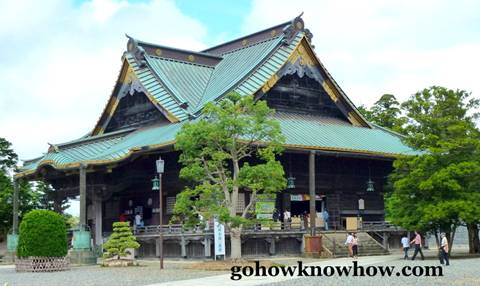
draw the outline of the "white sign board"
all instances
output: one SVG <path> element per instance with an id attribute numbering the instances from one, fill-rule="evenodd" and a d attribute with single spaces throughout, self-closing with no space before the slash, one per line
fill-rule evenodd
<path id="1" fill-rule="evenodd" d="M 364 200 L 363 199 L 359 199 L 358 202 L 359 210 L 364 210 L 365 208 Z"/>
<path id="2" fill-rule="evenodd" d="M 224 225 L 218 222 L 218 219 L 214 218 L 214 238 L 215 256 L 220 255 L 225 255 L 225 230 Z"/>

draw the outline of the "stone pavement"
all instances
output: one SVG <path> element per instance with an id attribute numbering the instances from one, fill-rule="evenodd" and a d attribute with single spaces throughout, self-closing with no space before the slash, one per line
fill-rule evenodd
<path id="1" fill-rule="evenodd" d="M 16 273 L 12 265 L 0 266 L 0 286 L 4 286 L 6 282 L 10 286 L 35 285 L 42 286 L 79 285 L 126 286 L 135 285 L 164 286 L 169 285 L 173 286 L 192 285 L 196 286 L 215 285 L 225 286 L 234 285 L 272 285 L 276 286 L 311 285 L 351 285 L 360 286 L 387 285 L 391 286 L 400 285 L 480 285 L 480 258 L 458 258 L 452 260 L 450 267 L 444 267 L 444 277 L 383 277 L 379 275 L 372 277 L 340 277 L 336 276 L 328 277 L 285 277 L 281 276 L 273 277 L 245 277 L 237 281 L 230 280 L 232 274 L 228 271 L 202 271 L 185 269 L 186 264 L 196 262 L 190 260 L 182 261 L 167 260 L 163 272 L 158 269 L 158 261 L 141 261 L 143 266 L 124 268 L 106 268 L 95 266 L 73 267 L 71 271 L 48 273 Z M 363 257 L 359 257 L 359 265 L 394 266 L 398 269 L 403 266 L 434 266 L 439 265 L 432 252 L 427 254 L 431 258 L 424 261 L 403 261 L 399 253 L 392 255 Z M 314 259 L 306 259 L 295 257 L 271 257 L 266 259 L 271 260 L 279 264 L 290 265 L 296 265 L 296 260 L 302 260 L 307 266 L 348 266 L 352 265 L 351 259 L 347 258 L 318 260 Z"/>

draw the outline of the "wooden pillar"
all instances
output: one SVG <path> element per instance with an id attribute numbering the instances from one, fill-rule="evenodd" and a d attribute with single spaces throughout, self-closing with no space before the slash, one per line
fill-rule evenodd
<path id="1" fill-rule="evenodd" d="M 206 235 L 203 242 L 204 246 L 204 256 L 207 257 L 211 257 L 211 239 Z"/>
<path id="2" fill-rule="evenodd" d="M 18 180 L 14 179 L 13 186 L 14 184 L 13 201 L 13 217 L 12 221 L 13 225 L 12 226 L 12 230 L 13 234 L 18 234 L 18 211 L 19 205 L 18 207 L 19 189 L 19 184 Z"/>
<path id="3" fill-rule="evenodd" d="M 102 197 L 95 193 L 95 197 L 93 202 L 94 204 L 95 224 L 95 245 L 99 246 L 103 244 L 103 224 L 102 226 L 103 214 L 103 203 L 101 198 Z"/>
<path id="4" fill-rule="evenodd" d="M 81 164 L 79 170 L 79 182 L 80 204 L 80 228 L 85 230 L 87 225 L 87 219 L 86 192 L 86 166 L 87 165 Z"/>
<path id="5" fill-rule="evenodd" d="M 309 154 L 309 185 L 310 207 L 310 215 L 309 217 L 310 221 L 310 225 L 311 235 L 313 236 L 315 235 L 316 217 L 316 202 L 315 181 L 315 151 L 311 150 Z"/>
<path id="6" fill-rule="evenodd" d="M 267 239 L 267 241 L 269 244 L 269 254 L 271 255 L 275 255 L 276 253 L 276 243 L 275 239 L 276 240 L 274 236 L 270 237 L 272 238 Z"/>
<path id="7" fill-rule="evenodd" d="M 181 238 L 181 256 L 182 258 L 186 258 L 187 257 L 186 244 L 185 236 L 182 233 Z"/>

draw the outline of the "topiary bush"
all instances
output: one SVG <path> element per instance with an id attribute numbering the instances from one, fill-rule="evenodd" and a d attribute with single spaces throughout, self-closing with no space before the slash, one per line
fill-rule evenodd
<path id="1" fill-rule="evenodd" d="M 39 256 L 44 257 L 63 257 L 67 255 L 68 248 L 67 243 L 67 236 L 65 220 L 61 215 L 49 210 L 33 210 L 25 215 L 20 225 L 19 232 L 19 240 L 17 250 L 17 257 L 24 257 Z"/>
<path id="2" fill-rule="evenodd" d="M 103 255 L 104 258 L 111 258 L 115 257 L 118 259 L 129 254 L 126 250 L 130 248 L 135 249 L 140 247 L 140 244 L 136 240 L 136 238 L 133 234 L 128 222 L 113 222 L 113 232 L 107 242 L 103 246 L 105 252 Z"/>

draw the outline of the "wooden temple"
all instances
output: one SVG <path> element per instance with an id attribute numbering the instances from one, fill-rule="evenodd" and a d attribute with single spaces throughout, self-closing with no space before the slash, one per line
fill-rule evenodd
<path id="1" fill-rule="evenodd" d="M 112 229 L 112 223 L 124 219 L 132 221 L 136 212 L 142 215 L 145 227 L 136 231 L 142 245 L 138 255 L 151 256 L 156 254 L 156 243 L 160 230 L 165 232 L 165 252 L 166 256 L 202 257 L 211 255 L 211 235 L 207 232 L 186 232 L 174 224 L 159 227 L 159 193 L 152 190 L 152 179 L 156 176 L 155 162 L 160 156 L 165 162 L 162 184 L 163 190 L 163 220 L 167 225 L 171 217 L 176 196 L 188 183 L 179 179 L 178 153 L 174 151 L 175 137 L 182 125 L 198 117 L 206 103 L 219 100 L 229 92 L 234 91 L 244 95 L 252 94 L 259 100 L 264 100 L 276 111 L 275 115 L 286 138 L 285 151 L 280 158 L 289 182 L 287 189 L 279 193 L 275 200 L 275 207 L 281 214 L 287 208 L 295 218 L 309 211 L 312 204 L 317 213 L 327 210 L 329 214 L 328 225 L 330 230 L 345 230 L 349 218 L 356 217 L 367 223 L 382 223 L 384 219 L 383 188 L 395 157 L 413 152 L 402 143 L 400 135 L 368 122 L 359 112 L 322 64 L 311 42 L 312 36 L 300 16 L 290 21 L 199 52 L 183 50 L 149 43 L 129 37 L 117 81 L 105 107 L 96 124 L 88 135 L 66 143 L 51 145 L 47 153 L 36 159 L 25 161 L 15 180 L 43 180 L 53 186 L 56 191 L 55 199 L 80 197 L 80 212 L 81 224 L 90 228 L 95 245 L 101 245 Z M 245 254 L 280 253 L 296 253 L 300 251 L 302 229 L 291 228 L 267 232 L 247 230 L 242 237 L 247 245 L 244 249 Z M 249 201 L 249 193 L 241 193 L 238 208 L 239 213 Z M 14 231 L 18 230 L 18 220 L 14 221 Z"/>

